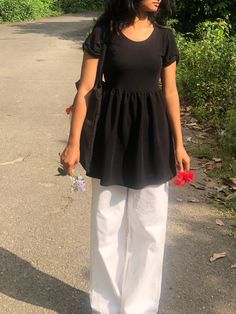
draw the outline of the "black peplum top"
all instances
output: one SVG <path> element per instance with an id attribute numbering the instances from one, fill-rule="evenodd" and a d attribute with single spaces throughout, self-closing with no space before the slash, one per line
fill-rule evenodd
<path id="1" fill-rule="evenodd" d="M 174 62 L 179 63 L 179 52 L 172 29 L 164 26 L 156 25 L 148 38 L 142 41 L 134 41 L 122 34 L 112 34 L 105 58 L 103 71 L 105 82 L 105 86 L 103 92 L 102 107 L 95 138 L 91 169 L 86 175 L 100 179 L 100 184 L 104 186 L 113 185 L 119 185 L 135 189 L 140 189 L 148 185 L 161 184 L 170 180 L 177 174 L 173 139 L 167 112 L 166 101 L 159 83 L 162 68 L 167 66 Z M 96 24 L 83 43 L 83 50 L 96 58 L 100 58 L 103 46 L 102 35 L 103 27 Z"/>

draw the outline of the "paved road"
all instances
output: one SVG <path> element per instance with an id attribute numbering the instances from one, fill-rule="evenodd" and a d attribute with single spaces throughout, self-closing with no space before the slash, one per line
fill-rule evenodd
<path id="1" fill-rule="evenodd" d="M 94 15 L 88 13 L 41 19 L 35 22 L 6 24 L 0 26 L 0 112 L 1 116 L 0 131 L 1 143 L 0 166 L 0 188 L 1 194 L 0 217 L 0 314 L 40 314 L 44 313 L 77 314 L 90 314 L 88 298 L 90 178 L 86 178 L 87 192 L 75 194 L 70 193 L 68 177 L 56 177 L 59 158 L 57 153 L 63 150 L 67 140 L 69 129 L 69 121 L 64 112 L 65 107 L 72 102 L 75 92 L 74 82 L 79 78 L 82 53 L 81 43 L 90 25 Z M 220 213 L 205 203 L 204 195 L 190 187 L 183 189 L 171 186 L 169 214 L 163 282 L 163 289 L 160 308 L 160 314 L 187 314 L 191 313 L 224 314 L 236 313 L 235 288 L 236 270 L 230 268 L 231 261 L 236 261 L 235 240 L 228 237 L 225 230 L 215 225 L 215 219 L 220 217 Z M 210 264 L 209 259 L 212 253 L 226 251 L 229 257 Z M 199 197 L 200 203 L 191 203 L 187 201 L 193 197 Z M 203 179 L 200 171 L 196 174 Z M 176 201 L 180 196 L 183 202 Z"/>

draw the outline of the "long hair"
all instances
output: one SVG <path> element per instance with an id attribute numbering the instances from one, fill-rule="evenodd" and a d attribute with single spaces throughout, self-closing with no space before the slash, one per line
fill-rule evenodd
<path id="1" fill-rule="evenodd" d="M 113 32 L 119 33 L 123 28 L 132 24 L 134 20 L 137 15 L 139 6 L 142 0 L 105 0 L 105 7 L 104 11 L 97 21 L 96 24 L 104 23 L 110 26 L 110 30 Z M 175 7 L 175 0 L 162 0 L 156 12 L 148 12 L 148 19 L 155 25 L 160 25 L 165 26 L 167 21 L 172 15 L 173 11 Z"/>

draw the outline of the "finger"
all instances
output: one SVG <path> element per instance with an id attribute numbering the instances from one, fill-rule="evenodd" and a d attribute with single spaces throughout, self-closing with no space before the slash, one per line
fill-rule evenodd
<path id="1" fill-rule="evenodd" d="M 178 162 L 177 166 L 179 171 L 183 171 L 183 166 L 182 162 Z"/>
<path id="2" fill-rule="evenodd" d="M 183 162 L 185 171 L 190 171 L 190 162 L 185 160 Z"/>
<path id="3" fill-rule="evenodd" d="M 69 166 L 67 172 L 68 175 L 71 175 L 74 170 L 74 167 L 73 166 Z"/>

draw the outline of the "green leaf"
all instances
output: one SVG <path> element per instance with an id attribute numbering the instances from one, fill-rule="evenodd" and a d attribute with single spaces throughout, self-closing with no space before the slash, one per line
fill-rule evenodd
<path id="1" fill-rule="evenodd" d="M 60 168 L 57 168 L 59 174 L 56 175 L 66 176 L 67 175 L 63 168 L 59 167 Z"/>

